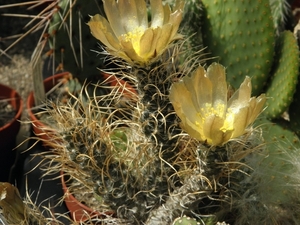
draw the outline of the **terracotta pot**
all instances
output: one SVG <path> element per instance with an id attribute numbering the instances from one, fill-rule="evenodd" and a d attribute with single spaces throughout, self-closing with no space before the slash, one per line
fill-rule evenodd
<path id="1" fill-rule="evenodd" d="M 44 124 L 40 121 L 32 110 L 35 105 L 34 92 L 31 92 L 28 97 L 27 100 L 27 108 L 29 116 L 33 126 L 33 130 L 36 136 L 37 136 L 43 140 L 46 140 L 42 143 L 47 146 L 47 141 L 51 140 L 53 138 L 53 134 L 54 130 L 51 130 L 49 126 Z M 51 76 L 44 80 L 44 84 L 45 90 L 46 92 L 50 90 L 62 79 L 65 78 L 67 79 L 72 75 L 68 72 L 63 72 L 65 73 L 61 73 Z"/>
<path id="2" fill-rule="evenodd" d="M 19 94 L 13 89 L 5 85 L 0 84 L 0 99 L 10 99 L 9 102 L 12 106 L 16 112 L 15 116 L 11 121 L 0 128 L 0 144 L 1 148 L 0 153 L 0 181 L 8 181 L 10 169 L 13 164 L 15 160 L 15 151 L 12 150 L 15 146 L 16 137 L 18 134 L 20 127 L 20 120 L 23 108 L 23 102 Z"/>
<path id="3" fill-rule="evenodd" d="M 106 84 L 110 85 L 108 86 L 121 87 L 120 92 L 122 92 L 124 96 L 125 97 L 129 99 L 134 99 L 137 97 L 137 93 L 136 89 L 132 87 L 129 83 L 112 75 L 107 74 L 105 73 L 101 73 L 101 75 L 103 78 Z"/>
<path id="4" fill-rule="evenodd" d="M 98 217 L 102 217 L 102 218 L 108 215 L 112 215 L 114 213 L 110 211 L 109 211 L 102 213 L 96 211 L 83 204 L 76 199 L 69 191 L 65 181 L 63 172 L 61 172 L 61 181 L 63 189 L 64 195 L 64 201 L 69 211 L 71 217 L 73 221 L 80 222 L 84 222 L 92 219 Z"/>

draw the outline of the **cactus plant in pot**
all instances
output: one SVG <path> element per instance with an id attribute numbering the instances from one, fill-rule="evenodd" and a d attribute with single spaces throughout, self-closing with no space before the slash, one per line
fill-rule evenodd
<path id="1" fill-rule="evenodd" d="M 74 1 L 74 4 L 68 1 L 54 1 L 50 4 L 40 4 L 43 9 L 40 16 L 46 16 L 50 19 L 48 23 L 41 22 L 37 22 L 37 17 L 32 20 L 33 27 L 38 27 L 44 24 L 45 26 L 36 49 L 33 53 L 31 61 L 33 69 L 34 92 L 31 92 L 27 100 L 27 107 L 32 121 L 34 133 L 42 139 L 48 139 L 52 137 L 53 129 L 55 130 L 54 121 L 50 122 L 45 127 L 46 120 L 41 122 L 39 117 L 48 117 L 43 112 L 43 105 L 49 98 L 58 98 L 58 96 L 66 97 L 68 92 L 76 95 L 84 83 L 89 83 L 92 77 L 99 77 L 96 79 L 103 79 L 96 67 L 98 63 L 90 61 L 90 55 L 96 55 L 88 50 L 83 52 L 83 49 L 90 49 L 95 46 L 90 42 L 86 41 L 89 35 L 85 26 L 78 31 L 84 21 L 82 14 L 87 8 L 92 9 L 97 8 L 96 2 L 85 4 Z M 41 70 L 41 60 L 46 44 L 51 48 L 44 54 L 51 60 L 46 60 L 44 65 L 45 69 L 50 67 L 53 75 L 56 71 L 66 71 L 43 80 L 45 70 Z M 27 4 L 34 9 L 37 3 L 33 2 Z M 81 35 L 85 36 L 83 41 Z M 55 86 L 57 90 L 52 90 Z M 51 90 L 51 95 L 47 92 Z M 45 89 L 41 88 L 45 85 Z"/>
<path id="2" fill-rule="evenodd" d="M 70 94 L 77 96 L 82 87 L 82 84 L 68 72 L 62 72 L 47 78 L 43 82 L 44 87 L 47 94 L 46 99 L 44 103 L 53 99 L 60 98 L 60 102 L 63 104 L 68 101 L 68 98 L 70 98 Z M 33 130 L 38 139 L 43 140 L 43 145 L 48 142 L 45 140 L 50 140 L 54 138 L 53 133 L 56 129 L 56 123 L 49 116 L 47 112 L 43 107 L 47 107 L 47 103 L 46 105 L 42 103 L 42 105 L 36 103 L 33 90 L 29 95 L 27 99 L 27 109 L 33 126 Z M 98 94 L 101 93 L 102 94 L 109 90 L 109 87 L 116 87 L 121 89 L 126 87 L 125 93 L 123 93 L 125 97 L 134 97 L 129 95 L 129 91 L 133 96 L 135 92 L 136 93 L 132 86 L 125 81 L 121 80 L 114 76 L 105 73 L 101 73 L 101 78 L 103 86 L 98 88 Z M 88 95 L 90 93 L 83 93 Z M 39 107 L 35 107 L 36 104 Z M 100 88 L 102 91 L 99 91 Z M 40 109 L 42 106 L 42 110 Z"/>
<path id="3" fill-rule="evenodd" d="M 56 1 L 49 5 L 45 6 L 44 13 L 48 15 L 49 19 L 49 23 L 45 24 L 43 36 L 48 38 L 41 39 L 32 55 L 32 60 L 33 70 L 39 66 L 41 55 L 46 42 L 50 45 L 50 50 L 46 52 L 46 56 L 50 58 L 43 66 L 49 68 L 47 62 L 51 62 L 52 73 L 58 70 L 68 71 L 42 81 L 41 77 L 43 77 L 42 70 L 38 71 L 34 78 L 36 90 L 40 90 L 44 83 L 46 93 L 52 88 L 52 85 L 57 85 L 57 80 L 62 84 L 62 89 L 57 91 L 67 94 L 66 92 L 76 95 L 83 85 L 96 84 L 100 82 L 104 85 L 110 86 L 115 85 L 119 87 L 124 86 L 131 86 L 128 82 L 122 80 L 112 74 L 109 75 L 100 71 L 98 68 L 111 67 L 112 61 L 104 59 L 107 56 L 97 57 L 97 53 L 91 51 L 97 48 L 97 43 L 89 40 L 92 38 L 88 26 L 83 24 L 88 21 L 88 13 L 101 11 L 102 6 L 102 2 L 92 1 L 87 4 L 83 1 L 72 1 Z M 37 117 L 32 113 L 32 109 L 41 108 L 47 99 L 44 94 L 37 102 L 37 96 L 42 96 L 34 90 L 29 96 L 27 100 L 27 104 L 28 110 L 32 119 L 33 128 L 36 135 L 43 139 L 51 137 L 51 127 L 42 125 Z M 108 91 L 109 88 L 102 88 L 102 94 Z M 33 7 L 37 3 L 27 3 Z M 36 18 L 30 22 L 34 23 Z M 59 79 L 63 76 L 63 80 Z"/>
<path id="4" fill-rule="evenodd" d="M 86 198 L 79 200 L 87 204 L 92 200 L 92 212 L 98 212 L 102 216 L 79 217 L 79 222 L 87 225 L 90 221 L 107 224 L 223 224 L 269 224 L 299 224 L 299 218 L 299 150 L 299 139 L 292 129 L 297 129 L 295 118 L 298 100 L 296 86 L 299 64 L 299 52 L 296 40 L 290 32 L 277 30 L 273 26 L 274 20 L 268 0 L 256 2 L 251 1 L 202 1 L 204 7 L 198 7 L 198 1 L 186 1 L 185 15 L 183 9 L 183 1 L 175 1 L 172 7 L 159 0 L 151 0 L 148 9 L 146 1 L 119 0 L 115 1 L 104 1 L 105 14 L 92 16 L 88 24 L 93 35 L 105 45 L 107 53 L 119 66 L 113 71 L 130 81 L 137 90 L 135 98 L 124 98 L 124 93 L 131 92 L 125 87 L 112 89 L 109 93 L 102 95 L 97 94 L 72 96 L 66 104 L 61 104 L 56 100 L 51 102 L 48 112 L 58 125 L 55 140 L 49 143 L 53 150 L 50 154 L 41 153 L 45 159 L 41 166 L 46 175 L 62 171 L 68 179 L 68 192 L 79 199 L 81 192 Z M 178 35 L 179 22 L 184 18 L 197 15 L 201 19 L 202 24 L 188 23 L 182 29 L 201 36 L 208 51 L 224 65 L 209 61 L 200 61 L 192 46 L 197 46 L 200 41 Z M 292 101 L 290 121 L 281 119 L 281 114 L 288 109 Z M 268 108 L 261 114 L 267 101 Z M 279 93 L 275 93 L 278 88 L 284 89 Z M 112 216 L 102 212 L 113 212 Z M 80 93 L 87 92 L 85 87 Z M 253 89 L 256 95 L 251 97 Z"/>
<path id="5" fill-rule="evenodd" d="M 29 116 L 32 123 L 33 129 L 34 132 L 36 136 L 40 137 L 42 140 L 51 139 L 51 133 L 55 131 L 51 131 L 51 127 L 48 125 L 44 124 L 40 118 L 36 115 L 37 111 L 34 111 L 36 103 L 35 100 L 34 96 L 34 92 L 32 91 L 28 96 L 26 104 Z M 70 73 L 66 72 L 67 73 L 63 73 L 57 74 L 44 80 L 43 84 L 45 89 L 45 91 L 49 91 L 57 85 L 62 84 L 67 82 L 71 75 Z"/>
<path id="6" fill-rule="evenodd" d="M 232 116 L 222 119 L 224 128 L 220 129 L 217 124 L 213 126 L 212 131 L 204 131 L 204 135 L 195 133 L 192 127 L 187 126 L 185 130 L 196 139 L 187 137 L 179 127 L 173 106 L 180 112 L 180 108 L 193 107 L 192 103 L 188 103 L 188 99 L 194 98 L 207 92 L 221 92 L 218 98 L 222 102 L 227 102 L 227 91 L 224 68 L 217 64 L 212 65 L 205 73 L 204 67 L 199 67 L 190 80 L 186 78 L 187 88 L 193 90 L 193 83 L 198 86 L 204 81 L 207 87 L 203 86 L 203 93 L 189 93 L 178 85 L 171 88 L 173 82 L 192 70 L 190 64 L 183 65 L 183 70 L 179 70 L 176 66 L 172 66 L 179 54 L 175 47 L 169 59 L 163 53 L 172 40 L 181 37 L 176 33 L 182 14 L 183 2 L 178 1 L 173 12 L 162 6 L 160 1 L 152 1 L 153 22 L 160 19 L 155 16 L 162 15 L 153 9 L 164 9 L 166 20 L 164 25 L 163 20 L 156 22 L 162 26 L 157 28 L 151 27 L 143 31 L 133 30 L 124 36 L 124 42 L 106 43 L 110 54 L 122 58 L 130 66 L 130 70 L 125 72 L 133 79 L 138 89 L 138 104 L 129 102 L 125 110 L 117 107 L 121 98 L 116 95 L 106 95 L 93 99 L 87 107 L 83 107 L 79 116 L 73 105 L 55 108 L 52 114 L 61 125 L 60 136 L 65 142 L 53 145 L 55 156 L 45 156 L 53 160 L 44 170 L 50 172 L 49 168 L 56 169 L 62 169 L 86 189 L 85 193 L 93 193 L 98 204 L 97 210 L 101 211 L 107 208 L 115 212 L 116 218 L 104 218 L 120 223 L 140 223 L 155 224 L 159 221 L 170 223 L 179 215 L 196 210 L 197 201 L 206 201 L 214 195 L 210 183 L 228 182 L 227 177 L 239 168 L 237 161 L 242 159 L 256 149 L 256 144 L 245 148 L 243 144 L 223 145 L 229 140 L 243 134 L 247 126 L 251 124 L 262 108 L 265 97 L 250 98 L 251 87 L 249 78 L 242 84 L 241 89 L 230 102 L 237 108 L 240 104 L 236 96 L 242 95 L 246 105 L 241 115 L 246 121 L 240 128 L 234 127 L 238 132 L 232 132 L 234 128 L 226 127 L 227 122 L 232 121 Z M 96 15 L 89 22 L 92 32 L 95 36 L 105 43 L 106 39 L 101 38 L 110 36 L 116 27 L 110 30 L 107 26 L 102 32 L 101 25 L 106 23 L 104 18 Z M 145 3 L 135 1 L 131 6 L 133 15 L 138 7 L 141 11 L 136 17 L 146 24 L 145 14 L 146 10 Z M 113 8 L 123 14 L 121 5 L 106 2 L 105 9 L 110 22 L 115 21 L 112 12 Z M 201 166 L 198 160 L 206 160 L 211 167 L 221 168 L 201 174 L 196 168 Z M 145 49 L 146 43 L 142 43 L 144 31 L 151 36 L 153 48 Z M 221 117 L 221 108 L 226 111 L 225 104 L 219 108 L 205 109 L 208 117 L 215 115 L 220 110 Z M 216 158 L 225 164 L 232 164 L 228 170 L 214 163 Z M 171 37 L 165 37 L 160 29 L 171 29 Z M 98 103 L 110 101 L 114 98 L 118 101 L 103 107 Z M 206 73 L 219 77 L 210 81 L 204 78 Z M 185 199 L 185 195 L 191 196 L 184 203 L 188 210 L 178 205 Z M 244 143 L 254 137 L 247 135 L 238 141 Z M 182 94 L 188 105 L 180 106 L 181 102 L 185 102 L 177 94 Z M 168 206 L 167 210 L 172 211 L 171 216 L 164 213 L 164 206 Z M 169 88 L 176 94 L 169 99 Z M 225 183 L 217 192 L 221 192 L 227 188 Z M 76 104 L 84 105 L 81 99 L 77 98 Z M 250 108 L 252 116 L 244 118 Z M 77 188 L 71 185 L 70 189 L 75 193 Z M 216 137 L 207 134 L 216 131 Z M 227 155 L 226 148 L 230 149 L 231 155 Z M 156 42 L 159 38 L 165 41 L 164 43 Z M 140 45 L 133 45 L 132 41 L 137 41 Z M 212 86 L 219 82 L 222 87 Z M 128 116 L 127 111 L 135 112 Z M 57 167 L 52 166 L 52 162 L 56 163 Z M 217 181 L 212 177 L 219 177 Z M 240 126 L 238 121 L 235 126 Z M 203 76 L 203 80 L 197 78 Z"/>

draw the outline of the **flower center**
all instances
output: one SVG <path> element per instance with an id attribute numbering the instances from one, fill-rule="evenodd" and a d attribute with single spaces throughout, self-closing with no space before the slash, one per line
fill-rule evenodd
<path id="1" fill-rule="evenodd" d="M 206 103 L 204 108 L 201 108 L 201 115 L 203 116 L 201 116 L 203 120 L 211 115 L 215 115 L 219 117 L 223 118 L 225 109 L 225 104 L 221 103 L 219 103 L 214 107 L 212 107 L 212 104 L 208 103 Z"/>
<path id="2" fill-rule="evenodd" d="M 127 33 L 122 35 L 121 38 L 126 42 L 131 42 L 134 49 L 137 54 L 139 55 L 140 51 L 140 40 L 145 31 L 143 27 L 139 26 L 141 27 L 137 27 L 131 31 Z"/>
<path id="3" fill-rule="evenodd" d="M 227 111 L 226 116 L 223 127 L 220 129 L 224 132 L 228 130 L 232 130 L 234 129 L 233 126 L 234 119 L 235 115 L 234 111 L 230 108 L 228 108 Z"/>
<path id="4" fill-rule="evenodd" d="M 205 119 L 212 115 L 216 115 L 216 116 L 224 119 L 224 123 L 222 127 L 219 129 L 224 132 L 225 132 L 229 130 L 233 130 L 233 123 L 235 114 L 233 110 L 230 108 L 227 109 L 226 114 L 225 116 L 224 114 L 226 105 L 222 103 L 218 103 L 215 107 L 212 107 L 212 104 L 206 102 L 205 107 L 201 108 L 201 111 L 202 112 L 198 113 L 204 123 Z M 199 125 L 199 124 L 196 120 L 196 124 Z"/>

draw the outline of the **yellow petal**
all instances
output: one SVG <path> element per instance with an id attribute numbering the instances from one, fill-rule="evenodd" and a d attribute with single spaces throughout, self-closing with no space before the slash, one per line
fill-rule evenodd
<path id="1" fill-rule="evenodd" d="M 120 51 L 120 42 L 118 41 L 117 40 L 114 34 L 109 32 L 110 33 L 104 33 L 107 41 L 110 44 L 106 45 L 109 49 L 110 49 L 114 51 Z"/>
<path id="2" fill-rule="evenodd" d="M 106 50 L 113 56 L 121 58 L 125 60 L 130 63 L 132 63 L 132 60 L 122 51 L 113 51 L 109 49 Z"/>
<path id="3" fill-rule="evenodd" d="M 122 19 L 118 19 L 119 23 L 122 23 L 124 28 L 125 32 L 126 33 L 130 32 L 134 30 L 138 27 L 140 27 L 137 11 L 137 7 L 136 2 L 135 0 L 118 0 L 118 7 L 120 14 L 120 18 Z M 141 0 L 139 1 L 143 1 L 145 0 Z M 146 14 L 146 9 L 145 12 Z"/>
<path id="4" fill-rule="evenodd" d="M 238 113 L 235 114 L 233 124 L 234 130 L 232 135 L 233 137 L 237 137 L 243 135 L 245 132 L 246 127 L 247 129 L 248 123 L 249 111 L 249 107 L 244 107 L 239 109 Z"/>
<path id="5" fill-rule="evenodd" d="M 191 99 L 191 95 L 189 91 L 189 90 L 186 89 L 184 82 L 180 81 L 172 85 L 171 90 L 170 88 L 169 98 L 178 116 L 181 120 L 184 120 L 185 116 L 187 118 L 194 123 L 198 120 L 197 111 Z"/>
<path id="6" fill-rule="evenodd" d="M 183 78 L 185 84 L 187 88 L 191 93 L 192 99 L 194 104 L 196 108 L 199 113 L 201 112 L 201 108 L 205 108 L 207 104 L 207 103 L 212 104 L 212 84 L 210 80 L 206 77 L 205 76 L 205 69 L 201 66 L 200 66 L 192 73 L 191 77 L 187 76 Z"/>
<path id="7" fill-rule="evenodd" d="M 200 141 L 206 141 L 207 139 L 204 134 L 203 131 L 203 127 L 198 124 L 197 124 L 194 122 L 192 122 L 186 118 L 186 119 L 181 122 L 181 128 L 187 132 L 190 136 Z"/>
<path id="8" fill-rule="evenodd" d="M 263 94 L 256 98 L 252 98 L 255 100 L 250 99 L 253 101 L 255 101 L 255 107 L 253 108 L 252 109 L 250 116 L 248 120 L 248 125 L 254 122 L 254 121 L 257 117 L 262 111 L 266 101 L 266 97 L 265 94 Z"/>
<path id="9" fill-rule="evenodd" d="M 116 36 L 117 37 L 121 36 L 121 35 L 126 33 L 123 25 L 122 21 L 120 21 L 121 16 L 119 10 L 118 3 L 114 0 L 103 0 L 103 4 L 106 16 L 114 33 Z"/>
<path id="10" fill-rule="evenodd" d="M 153 46 L 154 33 L 152 29 L 147 29 L 143 35 L 142 36 L 140 40 L 140 49 L 139 53 L 140 57 L 145 58 L 147 60 L 153 56 L 154 51 L 152 52 L 151 53 L 151 49 Z"/>
<path id="11" fill-rule="evenodd" d="M 247 76 L 239 88 L 232 96 L 229 100 L 228 103 L 228 107 L 232 107 L 230 108 L 237 107 L 242 107 L 247 105 L 250 99 L 251 95 L 252 86 L 251 85 L 251 79 Z"/>
<path id="12" fill-rule="evenodd" d="M 143 62 L 145 61 L 141 58 L 139 56 L 136 52 L 132 44 L 132 42 L 128 41 L 120 40 L 120 41 L 122 48 L 123 51 L 127 56 L 129 58 L 133 61 L 139 62 L 139 61 Z"/>
<path id="13" fill-rule="evenodd" d="M 174 12 L 178 11 L 179 10 L 183 11 L 185 3 L 185 1 L 180 0 L 176 0 L 175 7 L 174 8 Z"/>
<path id="14" fill-rule="evenodd" d="M 154 29 L 150 28 L 148 29 L 152 29 L 153 33 L 153 37 L 152 42 L 150 45 L 151 49 L 149 50 L 149 54 L 153 55 L 152 56 L 152 57 L 156 57 L 157 56 L 156 47 L 159 40 L 161 36 L 162 30 L 160 27 L 158 27 Z"/>
<path id="15" fill-rule="evenodd" d="M 197 116 L 198 115 L 196 110 L 191 100 L 190 92 L 187 90 L 183 82 L 182 81 L 177 83 L 173 84 L 170 90 L 170 100 L 178 116 L 181 120 L 181 125 L 182 129 L 186 131 L 190 136 L 202 141 L 204 141 L 204 137 L 202 125 L 203 125 L 202 119 Z"/>
<path id="16" fill-rule="evenodd" d="M 104 18 L 98 14 L 94 15 L 96 16 L 91 17 L 90 21 L 88 23 L 88 27 L 89 25 L 92 34 L 95 38 L 99 40 L 109 48 L 115 50 L 117 50 L 119 47 L 119 42 L 117 38 L 113 35 L 113 31 L 110 26 L 110 25 L 105 18 Z"/>
<path id="17" fill-rule="evenodd" d="M 151 2 L 150 0 L 151 8 L 151 27 L 154 28 L 158 27 L 162 27 L 164 23 L 164 7 L 161 0 L 152 0 Z"/>
<path id="18" fill-rule="evenodd" d="M 169 5 L 164 5 L 163 8 L 163 12 L 164 16 L 163 23 L 164 24 L 170 23 L 170 16 L 172 12 L 171 13 L 171 9 Z"/>
<path id="19" fill-rule="evenodd" d="M 226 81 L 225 68 L 221 65 L 217 63 L 213 63 L 208 67 L 206 76 L 207 76 L 213 85 L 212 86 L 212 98 L 213 108 L 218 107 L 219 103 L 225 105 L 225 111 L 223 112 L 223 116 L 225 116 L 227 103 L 227 85 Z"/>
<path id="20" fill-rule="evenodd" d="M 145 30 L 148 26 L 148 18 L 146 2 L 141 0 L 134 0 L 136 1 L 137 15 L 139 26 L 142 26 Z"/>
<path id="21" fill-rule="evenodd" d="M 177 0 L 175 4 L 175 6 L 171 12 L 169 5 L 165 5 L 167 6 L 164 8 L 165 19 L 164 17 L 164 24 L 169 23 L 170 23 L 174 24 L 179 22 L 180 23 L 182 19 L 183 9 L 184 9 L 185 1 Z M 174 26 L 177 27 L 178 30 L 178 26 Z"/>
<path id="22" fill-rule="evenodd" d="M 173 13 L 170 15 L 169 22 L 170 23 L 173 25 L 173 29 L 171 35 L 171 37 L 175 37 L 175 35 L 177 32 L 179 27 L 182 20 L 183 13 L 182 9 L 179 9 L 177 10 Z"/>
<path id="23" fill-rule="evenodd" d="M 161 55 L 167 47 L 169 43 L 170 39 L 170 37 L 172 29 L 172 24 L 165 24 L 167 25 L 163 25 L 162 30 L 160 34 L 160 38 L 159 38 L 157 43 L 156 45 L 156 49 L 157 55 Z"/>
<path id="24" fill-rule="evenodd" d="M 251 96 L 252 87 L 251 82 L 251 81 L 250 77 L 246 76 L 244 81 L 243 82 L 240 86 L 239 91 L 239 98 L 238 96 L 239 101 L 244 102 L 248 102 Z"/>
<path id="25" fill-rule="evenodd" d="M 232 131 L 233 130 L 229 130 L 223 131 L 221 129 L 224 123 L 224 119 L 213 114 L 207 117 L 206 117 L 203 127 L 204 134 L 207 139 L 208 143 L 212 145 L 222 145 L 223 143 L 228 141 L 231 135 Z"/>

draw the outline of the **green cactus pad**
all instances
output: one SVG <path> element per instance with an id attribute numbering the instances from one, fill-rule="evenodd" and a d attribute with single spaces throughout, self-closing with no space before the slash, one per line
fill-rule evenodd
<path id="1" fill-rule="evenodd" d="M 274 29 L 272 17 L 268 0 L 255 1 L 247 0 L 203 0 L 204 8 L 204 14 L 202 31 L 204 47 L 207 46 L 208 50 L 212 57 L 218 57 L 219 62 L 227 67 L 227 77 L 228 81 L 234 88 L 238 88 L 244 79 L 246 75 L 252 77 L 253 90 L 253 94 L 256 95 L 260 93 L 268 77 L 272 64 L 274 52 Z"/>
<path id="2" fill-rule="evenodd" d="M 289 112 L 290 122 L 291 128 L 295 131 L 298 136 L 300 135 L 300 99 L 300 82 L 298 82 L 297 89 L 297 90 L 293 98 L 293 101 L 291 105 L 290 104 Z"/>
<path id="3" fill-rule="evenodd" d="M 199 225 L 201 224 L 194 219 L 186 216 L 182 216 L 182 217 L 177 218 L 173 221 L 172 225 Z"/>
<path id="4" fill-rule="evenodd" d="M 293 97 L 293 101 L 290 106 L 289 110 L 290 124 L 291 128 L 295 131 L 298 136 L 300 135 L 300 98 L 300 84 L 299 80 L 297 82 L 296 91 Z M 298 42 L 299 44 L 299 39 Z M 299 79 L 299 77 L 297 78 Z"/>
<path id="5" fill-rule="evenodd" d="M 298 47 L 297 42 L 292 32 L 286 31 L 281 33 L 277 41 L 276 46 L 276 53 L 274 61 L 274 66 L 272 70 L 273 75 L 268 89 L 266 92 L 268 99 L 266 105 L 268 106 L 264 112 L 267 117 L 272 119 L 278 117 L 287 110 L 293 99 L 293 95 L 295 92 L 297 83 L 297 79 L 299 74 L 299 51 Z"/>

